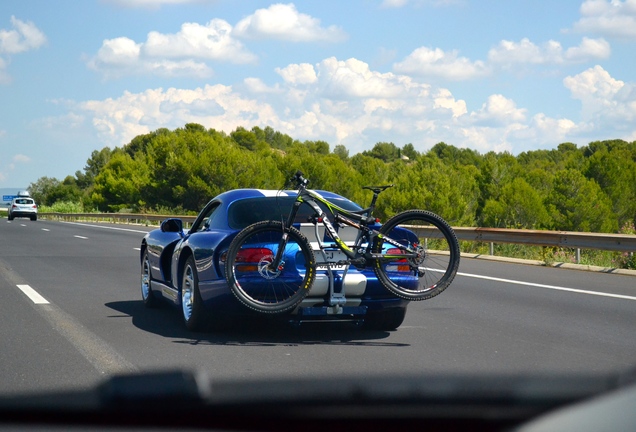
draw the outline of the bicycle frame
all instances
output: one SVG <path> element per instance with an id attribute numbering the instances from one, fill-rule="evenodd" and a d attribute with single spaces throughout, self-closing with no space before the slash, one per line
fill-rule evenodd
<path id="1" fill-rule="evenodd" d="M 374 193 L 371 204 L 368 208 L 355 212 L 344 209 L 326 200 L 313 190 L 307 189 L 308 181 L 297 173 L 296 179 L 299 184 L 298 194 L 285 224 L 285 230 L 292 226 L 301 205 L 305 204 L 310 206 L 315 214 L 314 224 L 322 223 L 329 237 L 333 239 L 338 248 L 350 259 L 349 263 L 364 267 L 370 260 L 387 259 L 385 260 L 416 258 L 417 252 L 409 245 L 405 245 L 394 240 L 367 226 L 376 222 L 372 215 L 378 195 L 386 187 L 374 189 L 370 188 Z M 334 216 L 334 223 L 342 223 L 358 230 L 358 234 L 354 243 L 353 247 L 349 247 L 340 237 L 332 224 L 326 216 L 325 212 L 318 206 L 317 201 L 322 203 L 330 209 Z M 399 249 L 401 254 L 371 253 L 375 238 L 379 238 Z M 287 238 L 287 234 L 284 233 L 276 256 L 271 264 L 272 268 L 277 269 L 281 265 L 282 255 Z M 364 252 L 360 253 L 362 242 L 366 237 L 368 242 Z"/>

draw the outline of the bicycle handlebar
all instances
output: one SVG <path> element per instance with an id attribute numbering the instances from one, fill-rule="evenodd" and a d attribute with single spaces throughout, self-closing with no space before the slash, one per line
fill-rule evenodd
<path id="1" fill-rule="evenodd" d="M 299 187 L 302 185 L 305 186 L 309 183 L 309 182 L 310 181 L 303 177 L 303 174 L 299 169 L 292 178 L 291 180 L 296 182 Z"/>

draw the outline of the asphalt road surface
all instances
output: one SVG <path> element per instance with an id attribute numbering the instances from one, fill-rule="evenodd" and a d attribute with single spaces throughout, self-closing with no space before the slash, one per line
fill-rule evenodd
<path id="1" fill-rule="evenodd" d="M 440 297 L 410 304 L 404 324 L 395 332 L 362 331 L 350 325 L 304 325 L 299 328 L 255 326 L 218 333 L 190 333 L 184 329 L 179 310 L 168 307 L 146 311 L 139 297 L 139 246 L 146 227 L 83 224 L 17 219 L 13 221 L 0 220 L 0 345 L 0 394 L 83 388 L 99 383 L 109 374 L 176 367 L 205 369 L 211 377 L 225 379 L 293 377 L 350 376 L 410 373 L 482 374 L 487 373 L 601 373 L 625 371 L 636 365 L 636 277 L 477 260 L 463 259 L 456 280 Z"/>

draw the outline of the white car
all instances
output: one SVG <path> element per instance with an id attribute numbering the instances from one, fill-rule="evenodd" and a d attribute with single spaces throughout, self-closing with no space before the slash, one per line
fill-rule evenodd
<path id="1" fill-rule="evenodd" d="M 14 198 L 9 205 L 8 214 L 8 219 L 12 220 L 17 217 L 28 217 L 33 221 L 37 220 L 38 208 L 33 198 L 29 197 L 28 194 L 20 193 Z"/>

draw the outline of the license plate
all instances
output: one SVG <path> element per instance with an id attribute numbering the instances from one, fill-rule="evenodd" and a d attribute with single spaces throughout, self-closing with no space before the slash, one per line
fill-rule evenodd
<path id="1" fill-rule="evenodd" d="M 340 261 L 348 259 L 347 258 L 347 257 L 342 251 L 338 250 L 326 250 L 324 251 L 326 258 L 327 262 L 336 262 Z M 319 252 L 317 255 L 322 256 Z"/>

